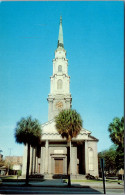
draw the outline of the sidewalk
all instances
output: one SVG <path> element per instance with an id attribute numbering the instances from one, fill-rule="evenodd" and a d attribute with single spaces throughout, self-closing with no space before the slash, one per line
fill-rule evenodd
<path id="1" fill-rule="evenodd" d="M 62 179 L 48 179 L 50 180 L 38 181 L 30 181 L 29 183 L 33 188 L 33 186 L 36 187 L 48 187 L 46 186 L 51 187 L 67 187 L 67 183 L 64 183 Z M 71 182 L 72 187 L 81 188 L 85 187 L 98 188 L 103 188 L 103 183 L 101 182 Z M 107 189 L 124 189 L 124 183 L 120 184 L 119 185 L 116 181 L 116 183 L 107 183 L 106 181 L 105 185 Z M 8 182 L 3 181 L 2 184 L 2 186 L 21 186 L 25 185 L 25 182 L 24 181 L 14 182 L 12 180 Z"/>
<path id="2" fill-rule="evenodd" d="M 103 182 L 72 182 L 72 185 L 75 185 L 80 184 L 82 186 L 88 186 L 92 188 L 103 188 Z M 116 183 L 118 182 L 114 183 L 111 183 L 105 182 L 105 187 L 108 189 L 124 189 L 124 184 L 123 183 L 121 184 Z"/>

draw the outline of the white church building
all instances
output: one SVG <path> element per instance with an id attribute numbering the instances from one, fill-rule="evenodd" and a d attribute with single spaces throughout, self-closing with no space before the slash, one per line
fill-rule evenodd
<path id="1" fill-rule="evenodd" d="M 55 175 L 67 175 L 67 143 L 66 139 L 63 139 L 56 129 L 55 124 L 54 117 L 63 109 L 67 109 L 71 108 L 72 99 L 70 91 L 70 77 L 68 74 L 68 61 L 66 57 L 66 50 L 64 49 L 63 38 L 62 19 L 60 16 L 59 33 L 57 49 L 55 51 L 55 57 L 53 60 L 53 74 L 50 78 L 50 92 L 47 99 L 48 101 L 48 122 L 42 124 L 42 131 L 41 144 L 40 148 L 35 149 L 31 148 L 30 170 L 30 174 L 38 173 L 42 175 L 47 178 L 46 176 L 51 177 Z M 91 135 L 91 132 L 83 128 L 82 129 L 79 135 L 75 138 L 72 139 L 71 150 L 71 161 L 70 170 L 72 176 L 85 175 L 90 174 L 94 176 L 98 176 L 98 162 L 97 145 L 98 139 L 97 139 Z M 26 175 L 26 164 L 27 148 L 25 147 L 24 151 L 23 162 L 22 175 Z"/>

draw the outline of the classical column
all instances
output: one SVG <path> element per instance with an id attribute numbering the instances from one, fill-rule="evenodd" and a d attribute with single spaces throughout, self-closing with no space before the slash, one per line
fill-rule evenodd
<path id="1" fill-rule="evenodd" d="M 86 139 L 85 144 L 85 174 L 87 174 L 89 170 L 88 169 L 88 162 L 89 164 L 88 159 L 88 141 Z"/>
<path id="2" fill-rule="evenodd" d="M 71 140 L 70 143 L 70 176 L 72 173 L 72 153 Z"/>
<path id="3" fill-rule="evenodd" d="M 34 148 L 35 152 L 34 150 L 34 173 L 36 173 L 36 148 Z"/>
<path id="4" fill-rule="evenodd" d="M 38 157 L 36 155 L 36 173 L 38 173 Z"/>
<path id="5" fill-rule="evenodd" d="M 26 176 L 26 172 L 27 158 L 27 143 L 24 147 L 23 161 L 22 170 L 22 175 L 25 176 Z"/>
<path id="6" fill-rule="evenodd" d="M 29 170 L 29 174 L 31 174 L 31 170 L 32 162 L 32 147 L 30 145 L 30 159 Z"/>
<path id="7" fill-rule="evenodd" d="M 48 171 L 48 164 L 49 150 L 49 144 L 48 140 L 46 140 L 45 147 L 45 172 L 47 175 Z"/>
<path id="8" fill-rule="evenodd" d="M 33 164 L 34 158 L 34 148 L 32 146 L 32 155 L 31 168 L 31 176 L 33 173 L 33 166 L 34 162 Z"/>
<path id="9" fill-rule="evenodd" d="M 45 157 L 45 148 L 43 147 L 41 147 L 41 158 L 40 162 L 41 164 L 40 169 L 40 173 L 43 174 L 44 174 L 45 171 L 44 171 Z"/>

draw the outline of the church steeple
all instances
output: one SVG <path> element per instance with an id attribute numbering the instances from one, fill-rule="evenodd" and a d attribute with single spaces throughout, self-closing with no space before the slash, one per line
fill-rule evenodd
<path id="1" fill-rule="evenodd" d="M 63 39 L 63 35 L 62 22 L 62 16 L 60 16 L 60 21 L 59 30 L 58 43 L 57 48 L 60 47 L 64 48 Z"/>
<path id="2" fill-rule="evenodd" d="M 64 49 L 63 38 L 62 21 L 62 17 L 60 17 L 59 34 L 58 40 L 58 44 L 57 48 L 55 52 L 55 57 L 53 60 L 53 73 L 51 77 L 50 78 L 51 82 L 50 83 L 50 92 L 47 99 L 48 101 L 49 112 L 48 113 L 48 120 L 52 120 L 62 109 L 69 109 L 71 108 L 72 96 L 71 98 L 70 87 L 70 78 L 68 74 L 68 61 L 66 57 L 66 50 Z"/>

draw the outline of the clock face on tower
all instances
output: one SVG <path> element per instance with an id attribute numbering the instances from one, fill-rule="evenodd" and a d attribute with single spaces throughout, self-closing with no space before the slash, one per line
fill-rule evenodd
<path id="1" fill-rule="evenodd" d="M 63 103 L 60 101 L 59 100 L 56 104 L 56 108 L 59 109 L 63 108 Z"/>

